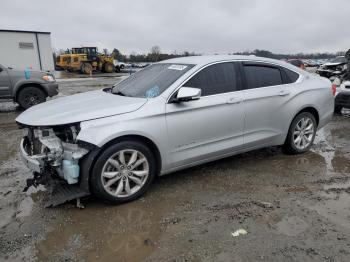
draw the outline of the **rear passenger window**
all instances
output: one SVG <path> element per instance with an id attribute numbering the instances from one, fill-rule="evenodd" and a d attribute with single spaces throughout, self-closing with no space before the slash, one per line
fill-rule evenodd
<path id="1" fill-rule="evenodd" d="M 284 68 L 282 69 L 284 74 L 284 75 L 283 79 L 284 77 L 284 84 L 288 84 L 296 82 L 299 78 L 299 74 L 296 73 L 288 69 Z"/>
<path id="2" fill-rule="evenodd" d="M 202 96 L 206 96 L 236 91 L 237 89 L 237 80 L 235 68 L 235 63 L 221 63 L 209 66 L 200 71 L 184 84 L 183 86 L 189 87 L 200 88 L 202 91 Z"/>
<path id="3" fill-rule="evenodd" d="M 250 89 L 263 87 L 270 86 L 280 85 L 283 84 L 281 73 L 279 69 L 279 68 L 261 65 L 244 65 L 244 69 L 247 83 L 247 88 Z"/>

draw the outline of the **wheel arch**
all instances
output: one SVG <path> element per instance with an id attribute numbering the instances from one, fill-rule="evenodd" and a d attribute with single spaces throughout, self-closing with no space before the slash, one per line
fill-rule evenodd
<path id="1" fill-rule="evenodd" d="M 18 95 L 24 88 L 29 87 L 36 87 L 43 91 L 46 96 L 48 96 L 48 94 L 47 92 L 40 83 L 30 82 L 26 83 L 24 83 L 17 86 L 16 87 L 14 90 L 14 101 L 17 102 L 18 96 Z"/>
<path id="2" fill-rule="evenodd" d="M 129 135 L 124 135 L 114 138 L 106 143 L 100 147 L 96 147 L 92 150 L 84 157 L 80 163 L 82 172 L 80 174 L 81 178 L 80 181 L 80 185 L 84 190 L 89 191 L 90 183 L 90 177 L 96 161 L 99 156 L 111 145 L 123 141 L 138 141 L 148 146 L 154 155 L 156 159 L 157 171 L 157 175 L 159 175 L 161 171 L 162 165 L 162 160 L 160 152 L 156 143 L 147 137 L 142 135 L 128 134 Z M 80 141 L 84 144 L 86 142 Z M 93 144 L 87 143 L 91 145 Z"/>
<path id="3" fill-rule="evenodd" d="M 123 141 L 138 141 L 148 146 L 154 155 L 156 159 L 157 165 L 157 174 L 159 174 L 161 170 L 162 164 L 162 160 L 160 152 L 155 142 L 153 141 L 149 138 L 145 136 L 139 135 L 125 135 L 118 137 L 111 140 L 105 144 L 101 147 L 101 152 L 102 152 L 108 147 L 113 144 Z"/>
<path id="4" fill-rule="evenodd" d="M 304 112 L 310 113 L 313 115 L 316 121 L 316 125 L 318 126 L 320 121 L 319 114 L 318 110 L 313 106 L 305 106 L 305 107 L 299 110 L 294 116 L 291 121 L 289 125 L 288 130 L 285 137 L 283 145 L 284 148 L 286 153 L 298 154 L 301 152 L 297 153 L 291 149 L 290 145 L 288 145 L 288 140 L 290 136 L 291 127 L 296 117 L 302 113 L 306 113 Z"/>
<path id="5" fill-rule="evenodd" d="M 317 126 L 319 125 L 319 114 L 316 108 L 312 106 L 306 106 L 295 113 L 288 126 L 288 129 L 285 136 L 283 140 L 283 143 L 285 143 L 288 137 L 288 133 L 291 126 L 295 118 L 300 114 L 304 112 L 308 112 L 312 114 L 315 118 Z"/>
<path id="6" fill-rule="evenodd" d="M 305 107 L 297 112 L 294 116 L 290 124 L 291 125 L 294 119 L 300 114 L 304 112 L 308 112 L 312 114 L 315 118 L 317 126 L 319 125 L 320 118 L 318 110 L 314 107 L 312 106 L 309 106 Z"/>

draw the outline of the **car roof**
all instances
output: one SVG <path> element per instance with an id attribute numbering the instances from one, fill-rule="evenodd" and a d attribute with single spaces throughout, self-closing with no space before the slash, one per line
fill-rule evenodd
<path id="1" fill-rule="evenodd" d="M 189 64 L 193 64 L 197 66 L 197 67 L 201 67 L 212 63 L 227 61 L 244 60 L 260 62 L 264 62 L 276 64 L 290 69 L 299 73 L 303 73 L 305 72 L 298 69 L 298 68 L 284 61 L 273 59 L 255 56 L 253 55 L 248 56 L 234 55 L 206 55 L 202 56 L 192 56 L 175 58 L 167 60 L 164 60 L 158 63 L 166 63 Z"/>

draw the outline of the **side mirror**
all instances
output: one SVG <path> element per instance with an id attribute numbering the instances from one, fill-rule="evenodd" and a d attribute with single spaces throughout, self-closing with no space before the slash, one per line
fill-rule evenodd
<path id="1" fill-rule="evenodd" d="M 185 87 L 181 87 L 178 91 L 176 97 L 175 96 L 172 100 L 172 102 L 184 102 L 194 100 L 198 100 L 201 96 L 201 89 L 197 88 Z"/>

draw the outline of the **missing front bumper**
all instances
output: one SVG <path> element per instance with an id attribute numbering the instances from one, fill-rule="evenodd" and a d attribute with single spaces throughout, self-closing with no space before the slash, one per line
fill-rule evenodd
<path id="1" fill-rule="evenodd" d="M 32 147 L 32 142 L 28 137 L 24 137 L 21 141 L 20 146 L 20 154 L 24 164 L 33 172 L 33 177 L 28 179 L 26 187 L 24 191 L 28 190 L 28 188 L 32 186 L 36 187 L 39 185 L 44 185 L 47 190 L 48 194 L 47 198 L 44 200 L 46 208 L 59 205 L 71 200 L 78 199 L 82 197 L 90 195 L 90 193 L 85 181 L 81 181 L 79 169 L 77 175 L 77 180 L 72 183 L 70 175 L 65 173 L 67 169 L 63 163 L 69 161 L 75 162 L 77 166 L 80 159 L 89 152 L 88 150 L 80 147 L 76 144 L 65 143 L 60 141 L 60 148 L 57 147 L 57 142 L 56 140 L 54 150 L 50 150 L 50 145 L 47 140 L 41 144 L 45 145 L 47 150 L 41 150 L 42 153 L 37 154 L 33 154 L 31 149 Z M 62 152 L 59 154 L 56 152 Z"/>
<path id="2" fill-rule="evenodd" d="M 42 165 L 37 157 L 29 156 L 25 149 L 28 142 L 28 138 L 26 137 L 22 139 L 20 145 L 20 153 L 22 160 L 27 167 L 34 172 L 41 173 L 43 172 L 43 165 Z"/>

